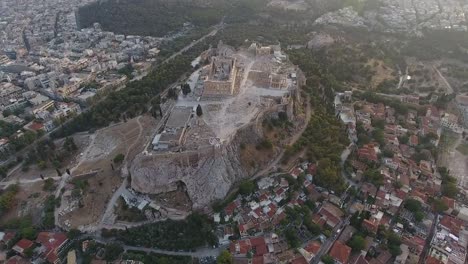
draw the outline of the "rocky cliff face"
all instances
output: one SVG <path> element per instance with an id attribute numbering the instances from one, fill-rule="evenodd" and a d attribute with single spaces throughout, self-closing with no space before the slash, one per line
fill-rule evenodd
<path id="1" fill-rule="evenodd" d="M 247 170 L 241 165 L 240 156 L 240 148 L 241 144 L 256 144 L 263 138 L 262 133 L 254 123 L 252 123 L 238 131 L 231 141 L 218 148 L 212 146 L 208 146 L 196 152 L 190 152 L 159 154 L 150 156 L 142 154 L 138 155 L 133 162 L 131 167 L 132 183 L 132 188 L 139 192 L 153 194 L 157 194 L 176 190 L 182 181 L 186 185 L 187 192 L 193 203 L 193 209 L 202 209 L 209 207 L 210 203 L 218 199 L 223 199 L 231 187 L 233 183 L 249 176 Z"/>

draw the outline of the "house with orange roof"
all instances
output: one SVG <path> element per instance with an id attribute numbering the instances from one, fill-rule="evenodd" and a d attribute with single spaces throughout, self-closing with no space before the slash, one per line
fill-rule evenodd
<path id="1" fill-rule="evenodd" d="M 33 247 L 34 246 L 34 242 L 30 240 L 26 239 L 22 239 L 16 243 L 13 247 L 12 249 L 19 254 L 23 256 L 25 256 L 25 251 Z"/>
<path id="2" fill-rule="evenodd" d="M 336 241 L 333 245 L 328 255 L 334 259 L 336 264 L 348 264 L 349 258 L 351 254 L 351 248 L 348 246 L 339 241 Z"/>
<path id="3" fill-rule="evenodd" d="M 445 196 L 443 197 L 442 198 L 442 202 L 449 208 L 445 211 L 450 214 L 455 208 L 455 200 L 451 198 Z"/>
<path id="4" fill-rule="evenodd" d="M 411 135 L 409 138 L 409 145 L 412 147 L 416 147 L 419 143 L 419 139 L 417 135 Z"/>
<path id="5" fill-rule="evenodd" d="M 431 256 L 427 257 L 427 258 L 425 262 L 427 264 L 443 264 L 445 263 L 440 260 L 432 256 Z"/>
<path id="6" fill-rule="evenodd" d="M 372 144 L 367 144 L 362 147 L 358 149 L 357 155 L 360 160 L 366 161 L 377 162 L 378 160 L 377 152 L 376 147 L 377 149 L 376 145 Z"/>
<path id="7" fill-rule="evenodd" d="M 319 251 L 321 247 L 322 246 L 320 242 L 316 241 L 311 241 L 313 242 L 309 242 L 303 249 L 310 253 L 316 255 Z"/>
<path id="8" fill-rule="evenodd" d="M 444 215 L 440 221 L 439 223 L 442 228 L 448 231 L 453 234 L 453 235 L 458 236 L 464 224 L 465 223 L 461 220 L 454 217 L 448 215 Z"/>
<path id="9" fill-rule="evenodd" d="M 44 232 L 40 232 L 36 240 L 37 243 L 41 244 L 40 250 L 41 256 L 45 259 L 50 263 L 56 264 L 61 262 L 59 255 L 62 253 L 62 249 L 64 248 L 68 241 L 68 239 L 65 233 Z"/>
<path id="10" fill-rule="evenodd" d="M 313 218 L 314 222 L 315 222 L 320 225 L 322 224 L 326 224 L 330 227 L 333 228 L 337 225 L 338 225 L 344 215 L 344 213 L 338 208 L 332 204 L 328 202 L 325 202 L 322 206 L 317 214 L 314 214 Z"/>
<path id="11" fill-rule="evenodd" d="M 308 264 L 308 262 L 305 258 L 304 256 L 299 256 L 297 257 L 290 262 L 292 264 Z"/>

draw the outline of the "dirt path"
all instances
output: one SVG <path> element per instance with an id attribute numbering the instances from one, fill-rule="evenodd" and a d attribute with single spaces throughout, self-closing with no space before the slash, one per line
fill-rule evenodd
<path id="1" fill-rule="evenodd" d="M 6 187 L 10 185 L 17 184 L 23 185 L 24 184 L 30 184 L 39 182 L 44 181 L 44 180 L 40 178 L 35 178 L 37 179 L 25 180 L 14 180 L 10 181 L 0 182 L 0 186 L 2 186 Z M 46 177 L 43 179 L 50 179 L 56 180 L 54 181 L 62 179 L 62 177 L 58 177 L 58 176 L 56 177 Z"/>
<path id="2" fill-rule="evenodd" d="M 128 181 L 129 174 L 127 173 L 119 188 L 114 193 L 108 203 L 105 210 L 97 229 L 101 229 L 104 226 L 108 225 L 113 224 L 116 218 L 114 214 L 114 209 L 119 197 L 121 196 L 122 192 L 126 189 Z M 131 162 L 129 159 L 129 154 L 131 150 L 135 147 L 135 145 L 139 143 L 139 140 L 143 133 L 143 127 L 141 123 L 141 116 L 139 116 L 136 121 L 138 125 L 139 132 L 137 138 L 132 145 L 128 146 L 125 156 L 125 161 L 123 165 L 128 170 L 129 165 L 127 165 Z"/>
<path id="3" fill-rule="evenodd" d="M 445 85 L 446 87 L 446 94 L 453 94 L 454 92 L 454 90 L 450 84 L 447 80 L 437 68 L 438 67 L 433 66 L 433 68 L 437 73 L 439 77 Z"/>
<path id="4" fill-rule="evenodd" d="M 458 146 L 464 142 L 461 136 L 459 136 L 452 149 L 450 149 L 448 154 L 447 161 L 447 165 L 450 170 L 452 176 L 457 178 L 459 187 L 461 188 L 468 189 L 468 156 L 465 156 L 464 154 L 457 150 Z"/>
<path id="5" fill-rule="evenodd" d="M 306 99 L 307 100 L 306 113 L 306 121 L 303 127 L 294 135 L 291 138 L 289 145 L 294 145 L 301 137 L 307 128 L 312 114 L 312 111 L 310 103 L 310 98 L 308 95 Z M 274 170 L 281 161 L 285 153 L 285 150 L 283 149 L 274 161 L 271 163 L 265 168 L 255 174 L 251 179 L 255 179 L 263 176 Z"/>
<path id="6" fill-rule="evenodd" d="M 138 145 L 139 140 L 143 133 L 143 127 L 141 123 L 141 116 L 139 116 L 136 121 L 138 125 L 139 132 L 137 138 L 133 143 L 133 144 L 128 147 L 125 156 L 126 158 L 129 157 L 130 151 L 134 148 L 137 143 Z M 126 167 L 129 161 L 127 158 L 125 161 L 125 165 Z"/>

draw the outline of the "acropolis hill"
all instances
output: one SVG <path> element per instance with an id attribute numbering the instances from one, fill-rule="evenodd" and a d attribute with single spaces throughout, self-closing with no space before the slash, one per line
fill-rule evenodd
<path id="1" fill-rule="evenodd" d="M 250 157 L 250 165 L 246 164 L 242 152 L 246 147 L 255 146 L 266 139 L 263 124 L 264 119 L 284 117 L 295 126 L 300 123 L 302 103 L 300 88 L 305 82 L 302 72 L 289 62 L 279 46 L 262 47 L 254 42 L 249 48 L 238 50 L 220 43 L 217 47 L 204 52 L 199 59 L 204 65 L 198 68 L 189 78 L 191 93 L 185 96 L 181 94 L 169 111 L 165 124 L 161 127 L 146 151 L 136 157 L 131 167 L 132 188 L 139 192 L 150 194 L 170 192 L 182 188 L 187 191 L 195 210 L 205 208 L 214 200 L 223 198 L 235 182 L 250 176 L 267 165 L 278 153 L 282 146 L 278 145 L 271 148 L 272 159 L 257 157 Z M 203 115 L 198 116 L 195 111 L 200 104 Z"/>

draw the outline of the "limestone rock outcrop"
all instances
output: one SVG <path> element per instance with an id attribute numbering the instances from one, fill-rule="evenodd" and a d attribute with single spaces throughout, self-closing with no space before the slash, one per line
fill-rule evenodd
<path id="1" fill-rule="evenodd" d="M 237 131 L 237 132 L 231 141 L 218 147 L 211 146 L 207 146 L 197 151 L 147 155 L 141 154 L 137 156 L 133 162 L 130 170 L 132 178 L 131 185 L 133 189 L 141 193 L 156 194 L 173 191 L 177 189 L 181 182 L 185 184 L 187 192 L 193 204 L 193 209 L 199 210 L 208 208 L 212 202 L 218 199 L 223 199 L 233 184 L 238 181 L 249 176 L 248 171 L 242 166 L 240 158 L 241 144 L 257 144 L 262 138 L 261 132 L 253 123 Z"/>

